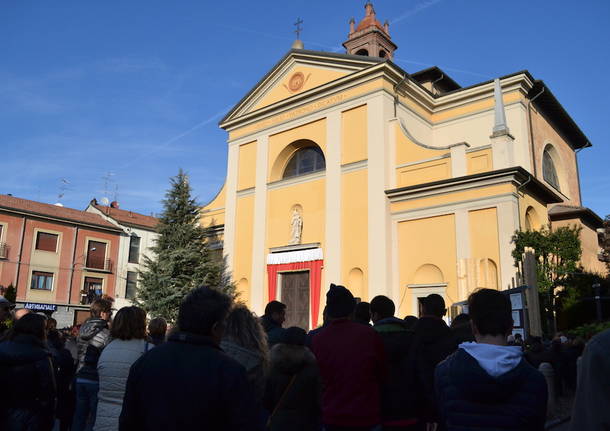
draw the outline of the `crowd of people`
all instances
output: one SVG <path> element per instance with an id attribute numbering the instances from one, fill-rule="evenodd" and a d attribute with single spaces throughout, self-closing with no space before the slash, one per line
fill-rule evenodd
<path id="1" fill-rule="evenodd" d="M 327 292 L 322 326 L 308 332 L 298 327 L 285 327 L 286 305 L 271 300 L 261 318 L 223 293 L 208 287 L 195 288 L 182 303 L 173 329 L 161 317 L 148 321 L 145 311 L 135 306 L 121 308 L 114 317 L 110 298 L 95 299 L 90 308 L 91 317 L 76 331 L 58 331 L 54 320 L 24 309 L 11 311 L 12 304 L 0 297 L 0 322 L 6 322 L 0 335 L 1 430 L 141 431 L 202 429 L 209 430 L 337 431 L 360 430 L 544 430 L 547 411 L 547 382 L 537 368 L 544 361 L 555 367 L 559 385 L 567 390 L 576 390 L 576 359 L 583 351 L 583 344 L 560 335 L 548 347 L 539 339 L 523 339 L 511 336 L 513 323 L 509 298 L 494 289 L 480 289 L 469 296 L 468 313 L 454 317 L 449 327 L 443 318 L 447 310 L 442 296 L 432 294 L 423 299 L 421 317 L 397 318 L 394 301 L 384 295 L 374 297 L 370 303 L 357 302 L 348 288 L 332 284 Z M 593 375 L 589 367 L 608 367 L 609 332 L 596 337 L 584 350 L 582 376 L 579 380 L 573 429 L 608 429 L 610 421 L 603 407 L 593 414 L 588 406 L 610 400 L 609 387 Z"/>

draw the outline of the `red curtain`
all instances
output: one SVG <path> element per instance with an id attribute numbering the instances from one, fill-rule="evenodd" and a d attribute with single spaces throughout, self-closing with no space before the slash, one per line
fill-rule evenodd
<path id="1" fill-rule="evenodd" d="M 316 261 L 299 262 L 284 264 L 279 264 L 267 265 L 268 279 L 268 287 L 269 301 L 277 299 L 277 274 L 283 272 L 288 271 L 309 270 L 310 274 L 309 280 L 310 282 L 310 308 L 312 327 L 317 327 L 320 303 L 321 283 L 321 270 L 323 266 L 323 260 L 314 260 Z"/>

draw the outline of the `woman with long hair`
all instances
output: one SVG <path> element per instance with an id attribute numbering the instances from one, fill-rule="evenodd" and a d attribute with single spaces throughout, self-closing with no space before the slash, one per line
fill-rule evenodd
<path id="1" fill-rule="evenodd" d="M 4 342 L 0 343 L 0 386 L 6 395 L 0 404 L 0 429 L 8 431 L 50 431 L 53 427 L 56 393 L 54 370 L 50 354 L 46 347 L 46 317 L 34 313 L 30 313 L 15 321 Z"/>
<path id="2" fill-rule="evenodd" d="M 96 421 L 94 427 L 94 431 L 117 431 L 119 426 L 119 418 L 121 411 L 128 377 L 131 365 L 152 347 L 146 339 L 146 313 L 140 308 L 133 306 L 120 309 L 113 320 L 110 335 L 112 340 L 104 349 L 99 359 L 97 368 L 99 376 L 99 388 Z"/>
<path id="3" fill-rule="evenodd" d="M 236 360 L 246 368 L 248 379 L 251 383 L 256 393 L 257 399 L 261 400 L 264 392 L 266 378 L 269 366 L 269 352 L 266 335 L 262 326 L 258 318 L 244 304 L 236 304 L 227 317 L 225 330 L 221 344 L 221 348 L 230 356 Z"/>

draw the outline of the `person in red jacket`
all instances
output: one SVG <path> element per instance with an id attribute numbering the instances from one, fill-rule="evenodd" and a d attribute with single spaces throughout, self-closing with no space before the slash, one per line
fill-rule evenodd
<path id="1" fill-rule="evenodd" d="M 326 431 L 351 430 L 370 430 L 379 425 L 381 421 L 381 409 L 380 386 L 386 374 L 386 360 L 382 338 L 370 327 L 349 320 L 356 304 L 353 296 L 349 290 L 344 287 L 331 284 L 327 297 L 327 313 L 329 322 L 326 328 L 313 338 L 313 351 L 317 359 L 323 385 L 322 408 L 322 420 Z"/>

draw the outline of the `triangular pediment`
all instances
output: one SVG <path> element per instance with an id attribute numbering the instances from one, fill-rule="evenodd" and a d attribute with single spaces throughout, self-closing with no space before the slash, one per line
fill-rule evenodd
<path id="1" fill-rule="evenodd" d="M 229 113 L 221 122 L 221 125 L 255 111 L 298 96 L 371 66 L 378 64 L 382 60 L 376 58 L 303 50 L 291 50 Z"/>

